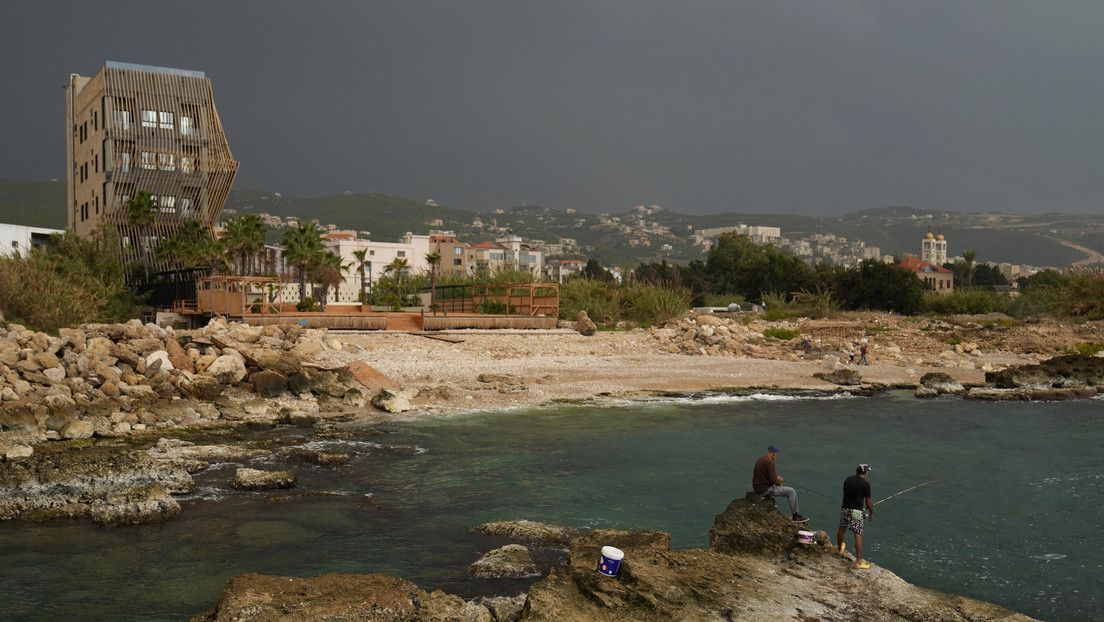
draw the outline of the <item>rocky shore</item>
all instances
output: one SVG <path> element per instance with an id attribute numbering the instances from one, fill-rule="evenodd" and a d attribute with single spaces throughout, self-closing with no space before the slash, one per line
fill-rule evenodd
<path id="1" fill-rule="evenodd" d="M 234 429 L 285 425 L 325 434 L 335 419 L 382 423 L 395 418 L 533 406 L 561 401 L 613 402 L 710 391 L 798 390 L 868 392 L 890 388 L 913 390 L 919 399 L 950 395 L 986 400 L 1079 399 L 1095 396 L 1104 384 L 1104 358 L 1070 353 L 1104 341 L 1104 323 L 1014 322 L 1006 318 L 969 317 L 934 320 L 865 313 L 829 321 L 787 320 L 768 322 L 749 315 L 693 313 L 660 327 L 581 334 L 571 322 L 554 331 L 451 331 L 447 336 L 394 333 L 336 333 L 290 325 L 253 327 L 217 319 L 202 329 L 184 331 L 147 324 L 85 325 L 51 335 L 0 321 L 0 520 L 89 519 L 106 526 L 170 520 L 181 511 L 173 496 L 194 491 L 192 476 L 214 462 L 242 463 L 230 486 L 248 490 L 290 489 L 297 484 L 294 471 L 267 472 L 244 468 L 249 459 L 283 448 L 237 442 Z M 704 598 L 696 582 L 640 594 L 644 568 L 675 565 L 690 574 L 718 564 L 741 576 L 748 563 L 715 558 L 724 551 L 671 553 L 652 541 L 642 548 L 614 533 L 596 536 L 637 549 L 618 583 L 603 583 L 590 576 L 591 536 L 571 534 L 573 548 L 586 552 L 541 582 L 545 586 L 527 596 L 480 605 L 492 618 L 454 596 L 421 593 L 399 578 L 308 579 L 301 593 L 328 593 L 353 581 L 409 614 L 430 601 L 465 612 L 461 617 L 400 617 L 358 619 L 596 619 L 614 619 L 614 612 L 591 618 L 556 617 L 554 601 L 575 598 L 557 590 L 589 590 L 579 599 L 621 611 L 642 606 L 639 619 L 761 619 L 754 617 L 724 617 L 719 611 L 749 612 L 768 605 L 744 602 L 752 582 L 739 582 L 743 594 Z M 791 569 L 762 579 L 779 582 L 810 572 L 817 576 L 837 561 L 788 546 L 775 552 Z M 472 563 L 472 574 L 533 573 L 526 551 L 514 545 Z M 648 605 L 678 592 L 715 615 L 699 617 L 646 617 Z M 276 591 L 290 579 L 235 577 L 228 589 Z M 299 450 L 292 460 L 339 467 L 349 456 Z M 851 346 L 867 345 L 870 365 L 850 365 L 846 353 Z M 863 617 L 859 619 L 1024 619 L 962 616 L 956 617 Z M 823 601 L 794 596 L 794 607 L 817 609 Z M 834 588 L 854 592 L 844 573 Z M 299 619 L 270 617 L 219 617 L 210 619 Z M 520 608 L 526 602 L 524 618 L 505 613 Z"/>
<path id="2" fill-rule="evenodd" d="M 597 530 L 572 537 L 567 563 L 555 567 L 524 595 L 468 601 L 440 591 L 426 592 L 407 581 L 386 575 L 323 575 L 306 579 L 249 574 L 232 577 L 213 608 L 192 622 L 357 620 L 399 622 L 433 621 L 496 622 L 632 621 L 641 622 L 773 621 L 782 619 L 887 622 L 972 621 L 1030 622 L 1031 618 L 992 604 L 917 588 L 881 567 L 854 571 L 852 556 L 839 557 L 825 532 L 815 532 L 813 544 L 800 544 L 796 534 L 800 528 L 781 515 L 773 503 L 751 493 L 734 501 L 713 522 L 708 550 L 670 551 L 668 534 L 656 531 Z M 615 546 L 626 555 L 612 578 L 596 571 L 602 546 Z M 528 530 L 556 531 L 556 527 L 528 524 L 513 530 L 523 541 Z M 524 554 L 526 543 L 502 547 Z"/>

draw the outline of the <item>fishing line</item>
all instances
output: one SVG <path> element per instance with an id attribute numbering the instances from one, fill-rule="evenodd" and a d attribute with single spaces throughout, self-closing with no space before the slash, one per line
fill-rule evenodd
<path id="1" fill-rule="evenodd" d="M 893 498 L 899 496 L 916 489 L 924 486 L 943 481 L 942 479 L 936 479 L 918 484 L 909 488 L 900 491 L 884 498 L 874 503 L 876 505 Z"/>
<path id="2" fill-rule="evenodd" d="M 819 496 L 830 500 L 834 500 L 834 498 L 819 492 L 787 480 L 783 485 L 789 484 L 796 487 Z"/>

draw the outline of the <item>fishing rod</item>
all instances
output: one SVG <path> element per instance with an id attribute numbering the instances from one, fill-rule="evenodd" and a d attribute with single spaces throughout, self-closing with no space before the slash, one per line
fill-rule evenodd
<path id="1" fill-rule="evenodd" d="M 874 503 L 876 505 L 893 498 L 899 496 L 916 489 L 921 487 L 942 481 L 942 479 L 937 479 L 925 482 L 924 482 L 898 492 L 884 498 Z"/>

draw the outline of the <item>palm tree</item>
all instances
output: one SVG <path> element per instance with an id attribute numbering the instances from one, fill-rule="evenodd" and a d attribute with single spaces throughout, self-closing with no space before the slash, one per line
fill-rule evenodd
<path id="1" fill-rule="evenodd" d="M 308 267 L 325 251 L 321 232 L 313 222 L 301 220 L 297 228 L 285 230 L 282 236 L 282 255 L 290 263 L 296 265 L 298 270 L 299 292 L 300 303 L 306 296 L 306 282 Z"/>
<path id="2" fill-rule="evenodd" d="M 365 268 L 366 264 L 370 264 L 370 260 L 365 259 L 369 249 L 360 249 L 353 252 L 354 257 L 357 259 L 360 275 L 360 301 L 362 305 L 366 304 L 368 302 L 366 296 L 366 279 Z"/>
<path id="3" fill-rule="evenodd" d="M 124 207 L 128 225 L 137 229 L 140 240 L 139 252 L 141 256 L 145 273 L 145 281 L 149 282 L 149 263 L 152 258 L 148 245 L 149 227 L 156 221 L 157 209 L 156 204 L 150 192 L 143 190 L 139 190 L 134 197 L 127 201 Z"/>
<path id="4" fill-rule="evenodd" d="M 248 258 L 250 264 L 248 272 L 252 272 L 252 267 L 254 256 L 264 245 L 266 238 L 266 228 L 260 216 L 252 213 L 225 220 L 226 234 L 223 238 L 230 251 L 236 254 L 240 260 L 239 275 L 245 276 L 247 272 L 246 263 Z"/>
<path id="5" fill-rule="evenodd" d="M 975 261 L 978 253 L 974 250 L 963 250 L 963 256 L 965 267 L 965 272 L 967 289 L 971 288 L 972 284 L 972 277 L 976 269 Z"/>
<path id="6" fill-rule="evenodd" d="M 385 271 L 391 272 L 397 275 L 396 278 L 398 286 L 398 291 L 403 291 L 403 276 L 408 266 L 408 259 L 397 257 L 385 267 Z"/>
<path id="7" fill-rule="evenodd" d="M 438 252 L 434 252 L 426 255 L 425 258 L 430 265 L 430 276 L 431 298 L 431 305 L 435 304 L 435 292 L 437 268 L 442 263 L 442 255 Z"/>

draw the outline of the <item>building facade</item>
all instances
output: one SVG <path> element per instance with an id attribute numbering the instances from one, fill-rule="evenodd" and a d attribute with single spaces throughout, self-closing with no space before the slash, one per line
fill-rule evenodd
<path id="1" fill-rule="evenodd" d="M 17 255 L 25 257 L 29 254 L 32 248 L 45 248 L 49 245 L 50 235 L 65 233 L 61 230 L 9 224 L 0 224 L 0 255 Z"/>
<path id="2" fill-rule="evenodd" d="M 173 234 L 182 223 L 195 218 L 211 228 L 218 220 L 240 164 L 233 159 L 214 104 L 210 80 L 202 72 L 109 62 L 93 78 L 71 74 L 66 88 L 68 204 L 67 215 L 68 228 L 80 235 L 89 235 L 105 222 L 120 233 L 125 261 L 140 259 L 152 263 L 158 240 Z M 153 224 L 140 228 L 129 225 L 125 204 L 141 190 L 153 196 L 157 211 Z"/>

